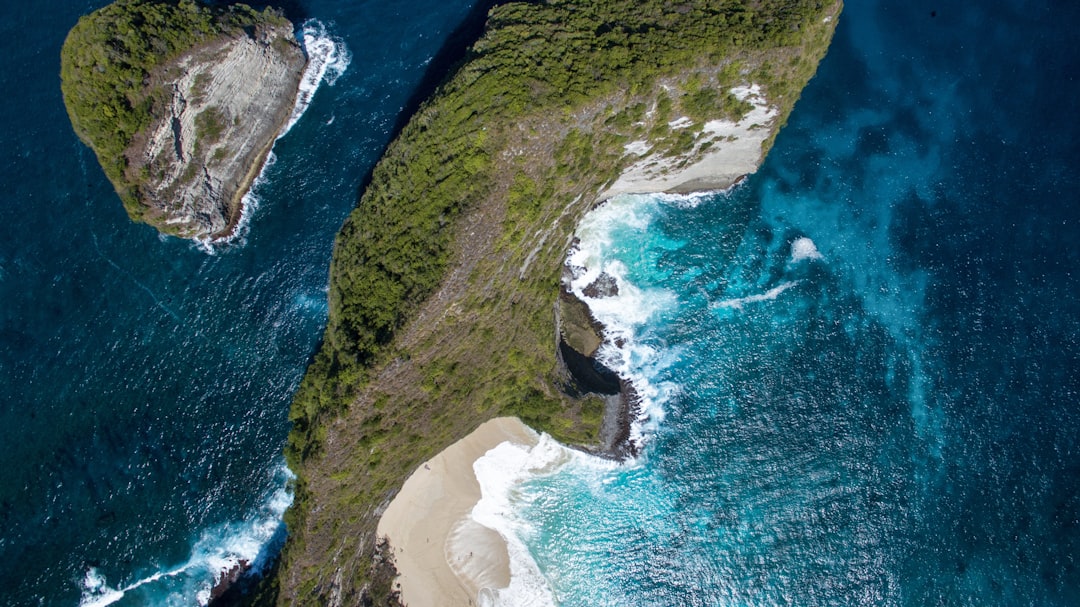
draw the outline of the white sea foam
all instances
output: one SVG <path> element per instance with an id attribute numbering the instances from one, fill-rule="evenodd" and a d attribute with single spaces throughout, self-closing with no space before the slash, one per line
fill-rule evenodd
<path id="1" fill-rule="evenodd" d="M 816 247 L 815 243 L 809 237 L 800 237 L 793 241 L 791 247 L 791 263 L 797 263 L 804 260 L 819 260 L 824 258 Z"/>
<path id="2" fill-rule="evenodd" d="M 324 24 L 314 19 L 310 19 L 303 24 L 301 41 L 308 60 L 298 91 L 296 102 L 289 120 L 278 137 L 286 135 L 308 108 L 316 91 L 324 81 L 332 87 L 341 75 L 345 73 L 351 61 L 351 54 L 341 38 L 329 34 Z"/>
<path id="3" fill-rule="evenodd" d="M 277 157 L 271 150 L 259 173 L 253 181 L 251 186 L 241 199 L 241 215 L 231 233 L 226 237 L 214 239 L 207 238 L 195 239 L 194 246 L 208 255 L 215 255 L 227 246 L 245 244 L 250 228 L 251 219 L 260 206 L 261 200 L 256 192 L 268 181 L 267 172 L 277 163 Z"/>
<path id="4" fill-rule="evenodd" d="M 323 23 L 314 19 L 310 19 L 303 24 L 300 39 L 308 61 L 301 79 L 293 109 L 287 122 L 276 139 L 284 137 L 300 119 L 309 107 L 315 93 L 323 82 L 333 87 L 339 77 L 345 73 L 351 61 L 351 54 L 342 39 L 330 34 Z M 202 251 L 212 255 L 216 253 L 222 246 L 244 244 L 249 230 L 251 218 L 259 206 L 260 200 L 256 192 L 267 180 L 265 176 L 268 170 L 276 161 L 276 156 L 271 151 L 248 191 L 241 199 L 241 216 L 237 224 L 228 236 L 216 239 L 197 239 L 195 245 Z"/>
<path id="5" fill-rule="evenodd" d="M 654 195 L 619 195 L 586 214 L 577 230 L 578 243 L 568 252 L 566 264 L 570 272 L 569 289 L 590 307 L 591 312 L 605 327 L 605 341 L 597 355 L 603 363 L 634 385 L 640 399 L 639 417 L 631 426 L 631 441 L 641 446 L 664 416 L 664 405 L 680 389 L 677 385 L 656 379 L 678 354 L 677 350 L 657 347 L 640 338 L 643 327 L 678 303 L 675 293 L 662 289 L 640 287 L 630 280 L 631 268 L 617 257 L 617 249 L 644 238 L 660 205 L 694 206 L 700 203 L 704 196 Z M 506 543 L 510 561 L 511 579 L 508 588 L 484 591 L 478 598 L 478 604 L 493 607 L 515 606 L 544 607 L 555 604 L 554 591 L 532 557 L 525 543 L 540 532 L 534 521 L 523 519 L 520 486 L 524 481 L 557 473 L 569 466 L 594 470 L 598 480 L 606 476 L 601 472 L 618 467 L 639 465 L 640 460 L 621 464 L 564 447 L 545 434 L 534 448 L 503 442 L 474 462 L 474 472 L 481 489 L 481 498 L 470 513 L 473 520 L 499 533 Z M 604 272 L 615 279 L 618 295 L 590 299 L 583 290 Z"/>
<path id="6" fill-rule="evenodd" d="M 640 399 L 639 417 L 631 426 L 631 440 L 639 446 L 664 417 L 664 403 L 679 387 L 666 382 L 657 382 L 655 378 L 677 352 L 670 350 L 661 351 L 637 338 L 641 328 L 662 312 L 677 305 L 678 297 L 665 289 L 641 289 L 628 278 L 629 270 L 623 262 L 611 256 L 618 239 L 647 232 L 659 204 L 698 204 L 702 196 L 656 195 L 620 195 L 608 201 L 585 216 L 578 228 L 579 243 L 569 253 L 566 263 L 571 273 L 570 290 L 588 305 L 595 318 L 605 326 L 605 341 L 598 353 L 599 360 L 634 385 Z M 618 287 L 618 296 L 591 298 L 584 294 L 584 289 L 602 274 L 612 275 Z"/>
<path id="7" fill-rule="evenodd" d="M 521 518 L 515 505 L 519 484 L 528 479 L 551 474 L 572 462 L 594 467 L 612 468 L 618 464 L 566 448 L 544 433 L 536 445 L 532 447 L 506 442 L 499 444 L 474 462 L 473 470 L 481 489 L 481 498 L 473 508 L 471 516 L 476 522 L 498 532 L 507 544 L 510 563 L 510 585 L 506 588 L 484 591 L 478 598 L 478 604 L 487 607 L 547 607 L 555 604 L 552 590 L 521 538 L 536 533 L 532 523 Z"/>
<path id="8" fill-rule="evenodd" d="M 783 292 L 798 285 L 802 281 L 796 280 L 782 283 L 762 294 L 756 294 L 739 298 L 734 298 L 721 301 L 714 304 L 716 307 L 723 308 L 742 309 L 744 305 L 754 303 L 774 300 Z"/>
<path id="9" fill-rule="evenodd" d="M 80 603 L 80 607 L 103 607 L 119 600 L 124 597 L 124 592 L 108 587 L 104 576 L 99 573 L 96 568 L 91 567 L 87 571 L 83 583 L 83 587 L 84 591 Z"/>
<path id="10" fill-rule="evenodd" d="M 272 493 L 265 504 L 256 512 L 243 521 L 228 523 L 204 530 L 194 542 L 189 559 L 179 566 L 163 569 L 130 583 L 115 587 L 109 585 L 104 575 L 97 568 L 89 567 L 83 579 L 80 607 L 106 607 L 124 598 L 128 593 L 149 586 L 153 595 L 161 597 L 160 603 L 191 603 L 193 599 L 203 606 L 209 601 L 211 590 L 222 574 L 245 562 L 255 571 L 263 571 L 269 557 L 275 554 L 284 538 L 283 513 L 291 505 L 293 497 L 289 485 L 293 476 L 283 465 L 277 472 L 281 487 Z M 163 580 L 167 583 L 160 589 L 152 585 Z"/>
<path id="11" fill-rule="evenodd" d="M 739 184 L 734 184 L 723 190 L 711 190 L 681 194 L 661 193 L 648 195 L 652 198 L 667 205 L 673 206 L 682 209 L 688 209 L 695 208 L 707 201 L 713 199 L 718 195 L 730 193 Z"/>

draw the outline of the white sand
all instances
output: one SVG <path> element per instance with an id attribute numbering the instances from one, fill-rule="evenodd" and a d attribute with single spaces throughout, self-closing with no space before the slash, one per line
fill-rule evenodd
<path id="1" fill-rule="evenodd" d="M 539 436 L 516 418 L 498 418 L 482 424 L 478 429 L 419 467 L 407 480 L 381 517 L 376 533 L 388 537 L 393 549 L 404 603 L 414 607 L 451 607 L 475 605 L 479 593 L 507 588 L 510 584 L 510 568 L 507 547 L 499 533 L 473 520 L 470 513 L 482 495 L 473 470 L 473 463 L 505 440 L 530 447 L 537 445 Z M 778 112 L 768 104 L 757 85 L 732 89 L 732 94 L 753 104 L 753 109 L 737 123 L 717 120 L 703 124 L 695 149 L 687 156 L 665 157 L 653 153 L 649 142 L 638 141 L 625 145 L 625 153 L 639 158 L 597 200 L 604 200 L 622 193 L 687 192 L 726 189 L 742 176 L 756 171 L 761 160 L 761 144 L 769 137 Z M 682 116 L 669 124 L 672 129 L 692 128 L 694 122 Z M 696 155 L 697 160 L 680 169 L 678 164 Z M 698 154 L 697 148 L 707 141 L 712 143 L 705 152 Z"/>
<path id="2" fill-rule="evenodd" d="M 408 479 L 381 517 L 377 530 L 378 535 L 388 537 L 393 548 L 402 594 L 402 602 L 414 607 L 439 606 L 450 607 L 474 605 L 481 590 L 507 588 L 510 583 L 509 559 L 505 542 L 497 532 L 472 520 L 470 513 L 482 495 L 473 470 L 473 462 L 504 441 L 530 446 L 537 444 L 539 436 L 516 418 L 507 417 L 490 420 L 419 467 Z"/>
<path id="3" fill-rule="evenodd" d="M 669 157 L 658 154 L 647 154 L 647 142 L 635 142 L 626 146 L 626 153 L 641 157 L 625 170 L 613 184 L 598 196 L 597 201 L 606 200 L 620 194 L 635 194 L 664 192 L 685 193 L 725 189 L 736 183 L 739 178 L 756 171 L 762 159 L 762 144 L 770 136 L 778 111 L 769 105 L 757 84 L 730 90 L 736 97 L 751 103 L 754 108 L 738 122 L 712 120 L 703 125 L 694 149 L 689 154 Z M 680 117 L 668 124 L 673 129 L 686 129 L 694 125 L 690 118 Z M 678 164 L 697 155 L 698 148 L 710 141 L 710 146 L 696 160 L 679 169 Z"/>

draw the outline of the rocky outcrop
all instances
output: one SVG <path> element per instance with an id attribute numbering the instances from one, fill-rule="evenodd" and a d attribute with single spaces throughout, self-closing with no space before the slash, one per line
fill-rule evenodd
<path id="1" fill-rule="evenodd" d="M 603 326 L 594 319 L 587 305 L 567 288 L 565 278 L 555 310 L 558 345 L 556 355 L 559 372 L 562 377 L 563 390 L 571 397 L 580 398 L 592 395 L 604 400 L 603 416 L 599 432 L 599 449 L 587 449 L 595 454 L 620 460 L 636 456 L 636 446 L 630 440 L 631 423 L 637 411 L 638 398 L 633 386 L 596 358 L 603 341 Z M 617 294 L 617 285 L 611 275 L 603 274 L 591 287 L 604 290 L 600 297 Z"/>
<path id="2" fill-rule="evenodd" d="M 764 156 L 764 145 L 775 133 L 780 112 L 766 96 L 758 84 L 732 88 L 729 92 L 738 100 L 749 104 L 749 111 L 736 119 L 718 118 L 699 124 L 684 116 L 668 122 L 667 127 L 672 132 L 686 131 L 693 133 L 693 144 L 687 149 L 676 153 L 658 148 L 646 140 L 632 142 L 623 147 L 626 155 L 638 158 L 608 187 L 598 195 L 597 200 L 602 202 L 619 194 L 636 194 L 665 192 L 686 194 L 695 192 L 724 190 L 739 182 L 747 175 L 756 171 Z"/>
<path id="3" fill-rule="evenodd" d="M 151 86 L 166 93 L 158 102 L 151 126 L 136 135 L 126 151 L 128 180 L 139 184 L 136 197 L 146 208 L 142 219 L 165 232 L 188 238 L 212 239 L 227 235 L 235 226 L 241 214 L 241 200 L 260 170 L 271 147 L 292 112 L 306 57 L 295 39 L 291 25 L 263 25 L 215 40 L 183 55 L 151 74 Z"/>

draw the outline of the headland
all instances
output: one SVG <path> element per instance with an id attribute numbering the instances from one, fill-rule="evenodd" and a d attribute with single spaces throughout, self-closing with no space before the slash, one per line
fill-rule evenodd
<path id="1" fill-rule="evenodd" d="M 381 543 L 377 526 L 409 474 L 493 417 L 512 416 L 564 443 L 602 452 L 605 426 L 613 433 L 610 389 L 596 390 L 561 364 L 559 353 L 569 333 L 588 351 L 601 339 L 587 314 L 576 314 L 582 331 L 566 330 L 567 306 L 561 304 L 565 261 L 580 219 L 601 200 L 622 187 L 641 192 L 646 181 L 660 190 L 723 189 L 757 167 L 829 45 L 841 2 L 762 2 L 731 15 L 704 1 L 675 6 L 661 1 L 580 3 L 556 0 L 539 4 L 511 3 L 492 9 L 486 31 L 460 66 L 419 109 L 384 154 L 336 241 L 330 279 L 330 316 L 326 334 L 293 402 L 287 460 L 298 476 L 295 506 L 286 516 L 290 532 L 275 590 L 280 604 L 338 604 L 395 602 L 395 542 Z M 680 171 L 706 162 L 699 173 Z M 717 174 L 716 163 L 732 165 Z M 574 350 L 587 360 L 594 352 Z"/>

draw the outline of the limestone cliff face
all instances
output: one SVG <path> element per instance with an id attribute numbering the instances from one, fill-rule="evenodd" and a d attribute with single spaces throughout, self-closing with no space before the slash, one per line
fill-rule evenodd
<path id="1" fill-rule="evenodd" d="M 151 84 L 158 92 L 152 125 L 135 136 L 125 152 L 128 180 L 138 184 L 137 198 L 147 208 L 142 219 L 163 231 L 187 238 L 218 238 L 231 232 L 239 218 L 242 198 L 263 165 L 271 147 L 291 113 L 305 63 L 305 56 L 296 42 L 290 25 L 262 25 L 251 30 L 213 41 L 179 57 L 151 74 Z"/>

